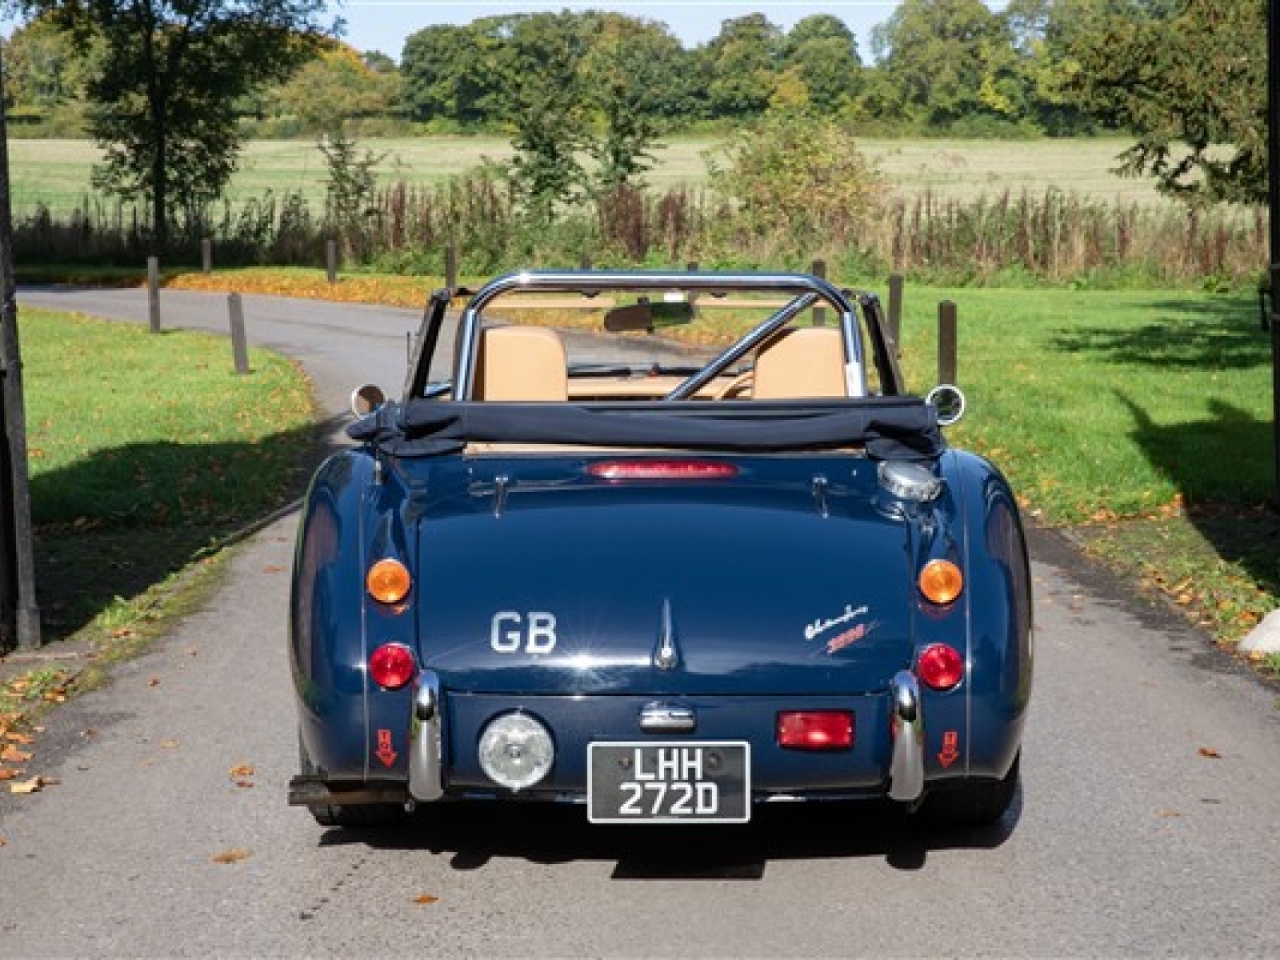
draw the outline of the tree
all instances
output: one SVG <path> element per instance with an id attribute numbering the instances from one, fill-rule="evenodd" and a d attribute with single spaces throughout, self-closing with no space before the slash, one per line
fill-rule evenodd
<path id="1" fill-rule="evenodd" d="M 852 104 L 862 89 L 864 77 L 855 37 L 842 20 L 830 15 L 820 14 L 802 18 L 786 36 L 786 70 L 778 82 L 781 90 L 789 77 L 803 84 L 806 102 L 815 109 L 828 113 L 842 112 Z"/>
<path id="2" fill-rule="evenodd" d="M 498 81 L 495 97 L 500 118 L 513 131 L 512 144 L 516 154 L 511 162 L 511 178 L 523 200 L 526 212 L 536 223 L 553 220 L 557 205 L 572 199 L 586 177 L 574 154 L 586 144 L 588 116 L 580 80 L 586 45 L 580 17 L 567 12 L 557 14 L 541 13 L 493 19 L 487 23 L 500 41 L 490 60 Z"/>
<path id="3" fill-rule="evenodd" d="M 837 249 L 875 207 L 884 190 L 883 180 L 874 164 L 858 151 L 849 130 L 837 120 L 803 111 L 770 113 L 751 126 L 738 129 L 708 160 L 712 189 L 729 203 L 729 225 L 749 238 L 786 237 L 792 254 L 810 254 L 825 247 Z"/>
<path id="4" fill-rule="evenodd" d="M 316 51 L 324 32 L 319 20 L 326 7 L 322 0 L 17 0 L 28 15 L 42 15 L 71 35 L 82 51 L 96 40 L 102 55 L 85 87 L 90 108 L 88 128 L 106 154 L 92 175 L 95 186 L 130 199 L 142 198 L 152 209 L 151 245 L 158 251 L 166 247 L 170 223 L 180 214 L 189 221 L 205 203 L 220 196 L 236 166 L 240 139 L 237 131 L 236 100 L 265 82 L 282 80 Z"/>
<path id="5" fill-rule="evenodd" d="M 783 42 L 781 30 L 761 13 L 723 21 L 720 33 L 705 47 L 705 55 L 711 67 L 712 77 L 708 91 L 709 108 L 716 117 L 746 117 L 761 114 L 767 107 L 776 85 Z"/>
<path id="6" fill-rule="evenodd" d="M 1107 123 L 1133 132 L 1138 141 L 1120 156 L 1122 173 L 1155 176 L 1160 190 L 1193 203 L 1241 202 L 1264 203 L 1267 198 L 1267 104 L 1266 7 L 1260 0 L 1184 0 L 1176 5 L 1170 0 L 1127 0 L 1107 5 L 1097 13 L 1094 28 L 1077 34 L 1070 48 L 1080 66 L 1066 87 L 1075 104 Z"/>
<path id="7" fill-rule="evenodd" d="M 405 42 L 401 63 L 405 101 L 414 119 L 426 122 L 444 120 L 460 128 L 476 127 L 491 121 L 496 108 L 498 79 L 490 61 L 502 38 L 502 18 L 479 20 L 465 27 L 448 25 L 432 26 L 411 34 Z"/>
<path id="8" fill-rule="evenodd" d="M 1020 108 L 1012 48 L 1003 21 L 979 0 L 904 0 L 888 21 L 873 30 L 873 48 L 880 62 L 880 94 L 887 108 L 929 128 L 944 129 L 959 120 L 984 115 L 1017 120 Z"/>
<path id="9" fill-rule="evenodd" d="M 37 18 L 17 29 L 8 40 L 3 41 L 5 70 L 4 75 L 6 99 L 15 106 L 51 110 L 81 96 L 83 91 L 86 65 L 85 58 L 78 55 L 69 38 L 46 18 Z"/>
<path id="10" fill-rule="evenodd" d="M 588 148 L 597 164 L 596 182 L 602 191 L 610 191 L 625 185 L 637 186 L 645 171 L 651 167 L 653 159 L 649 151 L 657 141 L 659 115 L 673 104 L 678 95 L 672 88 L 671 79 L 683 76 L 684 49 L 664 25 L 615 14 L 589 14 L 585 20 L 589 45 L 583 59 L 584 97 L 599 127 L 599 135 L 591 138 Z"/>
<path id="11" fill-rule="evenodd" d="M 338 133 L 348 119 L 370 116 L 385 115 L 394 109 L 399 98 L 399 78 L 395 72 L 377 72 L 369 67 L 359 53 L 345 44 L 333 43 L 317 57 L 303 65 L 290 80 L 276 91 L 275 98 L 284 110 L 297 116 L 305 123 L 309 131 L 333 135 Z"/>

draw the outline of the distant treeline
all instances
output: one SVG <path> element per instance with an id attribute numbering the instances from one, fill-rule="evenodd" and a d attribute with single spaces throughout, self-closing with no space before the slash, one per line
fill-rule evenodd
<path id="1" fill-rule="evenodd" d="M 867 52 L 839 16 L 809 15 L 785 32 L 761 13 L 725 20 L 716 38 L 688 49 L 661 22 L 614 13 L 574 12 L 503 15 L 420 30 L 407 38 L 398 63 L 384 52 L 360 52 L 336 42 L 286 83 L 260 90 L 240 105 L 248 133 L 262 137 L 325 133 L 340 124 L 356 135 L 505 130 L 512 107 L 530 105 L 528 86 L 540 82 L 535 64 L 554 65 L 557 78 L 573 75 L 575 90 L 557 80 L 556 97 L 577 101 L 597 123 L 615 123 L 601 112 L 622 109 L 665 132 L 730 126 L 778 110 L 806 108 L 856 123 L 863 132 L 971 136 L 1077 135 L 1098 130 L 1100 121 L 1073 103 L 1071 85 L 1079 67 L 1073 48 L 1107 4 L 1102 0 L 1013 0 L 997 13 L 978 0 L 906 0 L 875 30 Z M 75 52 L 67 36 L 39 18 L 21 27 L 4 43 L 5 89 L 15 135 L 78 136 L 88 106 L 83 92 L 95 55 Z"/>

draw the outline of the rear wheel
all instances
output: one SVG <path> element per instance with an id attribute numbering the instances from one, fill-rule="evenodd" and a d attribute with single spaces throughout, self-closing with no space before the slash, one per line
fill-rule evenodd
<path id="1" fill-rule="evenodd" d="M 929 794 L 921 809 L 922 815 L 930 821 L 942 825 L 968 827 L 988 826 L 997 823 L 1010 808 L 1017 793 L 1020 780 L 1020 754 L 1015 759 L 1006 776 L 1000 780 L 978 781 Z"/>
<path id="2" fill-rule="evenodd" d="M 319 825 L 329 827 L 370 827 L 390 825 L 401 821 L 407 816 L 403 805 L 394 803 L 363 803 L 359 804 L 308 804 L 307 808 Z M 318 771 L 308 754 L 299 735 L 299 757 L 301 773 L 305 776 L 316 776 Z"/>

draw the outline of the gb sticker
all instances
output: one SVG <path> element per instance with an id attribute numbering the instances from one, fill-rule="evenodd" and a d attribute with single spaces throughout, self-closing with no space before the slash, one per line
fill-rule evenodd
<path id="1" fill-rule="evenodd" d="M 534 655 L 551 653 L 557 645 L 556 618 L 553 613 L 532 611 L 525 614 L 511 611 L 497 612 L 492 618 L 490 644 L 495 652 L 505 654 L 523 652 Z"/>

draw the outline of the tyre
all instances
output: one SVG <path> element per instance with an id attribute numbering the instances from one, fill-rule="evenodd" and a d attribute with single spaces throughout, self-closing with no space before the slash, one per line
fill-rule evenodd
<path id="1" fill-rule="evenodd" d="M 922 815 L 930 822 L 947 826 L 970 827 L 988 826 L 997 823 L 1010 808 L 1017 793 L 1020 781 L 1020 752 L 1005 777 L 999 780 L 977 781 L 930 794 L 921 808 Z"/>
<path id="2" fill-rule="evenodd" d="M 374 827 L 391 825 L 402 821 L 407 816 L 403 805 L 394 803 L 363 803 L 359 804 L 308 804 L 307 808 L 319 825 L 327 827 Z M 299 752 L 300 772 L 305 776 L 316 776 L 318 771 L 308 754 L 299 733 Z"/>

